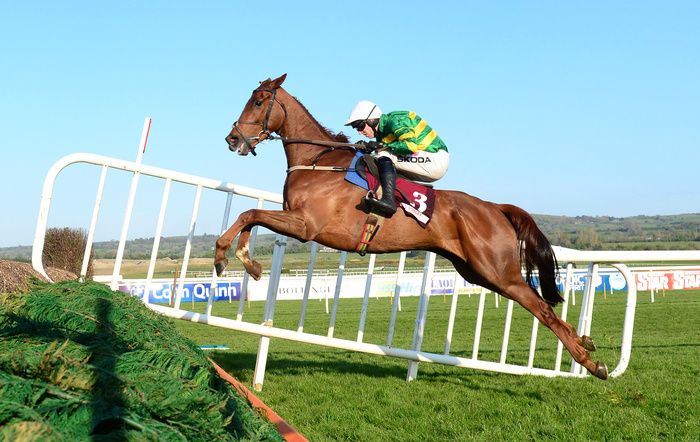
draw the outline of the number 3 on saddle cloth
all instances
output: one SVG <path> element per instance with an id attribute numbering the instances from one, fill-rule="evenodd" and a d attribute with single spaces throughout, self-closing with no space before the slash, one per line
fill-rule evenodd
<path id="1" fill-rule="evenodd" d="M 416 219 L 420 226 L 425 228 L 429 222 L 433 213 L 435 197 L 435 192 L 433 188 L 422 184 L 417 183 L 401 177 L 397 177 L 395 194 L 398 206 L 404 209 L 405 213 Z M 345 177 L 346 180 L 366 190 L 372 190 L 375 194 L 379 185 L 378 178 L 372 175 L 365 163 L 364 155 L 358 152 L 352 161 Z"/>

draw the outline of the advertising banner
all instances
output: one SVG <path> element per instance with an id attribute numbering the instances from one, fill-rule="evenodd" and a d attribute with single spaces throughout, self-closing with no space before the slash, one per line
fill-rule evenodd
<path id="1" fill-rule="evenodd" d="M 306 276 L 283 276 L 279 283 L 277 300 L 299 299 L 303 297 L 306 281 Z M 340 298 L 360 298 L 364 296 L 367 279 L 367 275 L 344 275 L 340 288 Z M 309 299 L 334 298 L 337 276 L 319 276 L 312 279 L 309 291 Z M 370 297 L 389 297 L 394 295 L 397 277 L 395 274 L 373 275 L 371 286 Z M 455 283 L 455 273 L 450 271 L 445 273 L 435 273 L 432 280 L 431 294 L 453 294 Z M 423 277 L 422 273 L 408 273 L 403 275 L 400 285 L 401 296 L 419 296 Z M 249 281 L 248 288 L 249 300 L 266 300 L 268 286 L 267 279 L 263 278 L 259 281 Z M 479 292 L 480 288 L 463 280 L 460 276 L 457 280 L 458 293 L 465 293 L 470 290 Z"/>
<path id="2" fill-rule="evenodd" d="M 700 290 L 700 268 L 673 270 L 633 271 L 637 290 Z M 459 294 L 478 293 L 481 288 L 464 280 L 453 272 L 435 272 L 431 282 L 431 295 L 451 295 L 456 288 Z M 279 282 L 277 300 L 302 300 L 306 284 L 306 276 L 289 276 L 283 275 Z M 595 290 L 610 293 L 627 290 L 626 280 L 619 271 L 612 269 L 601 269 L 594 282 Z M 317 276 L 312 278 L 309 290 L 309 299 L 332 299 L 335 295 L 337 276 Z M 366 289 L 367 275 L 345 275 L 342 279 L 340 289 L 340 298 L 363 298 Z M 372 277 L 369 297 L 389 297 L 395 295 L 397 275 L 393 274 L 379 274 Z M 202 302 L 208 300 L 211 280 L 188 280 L 184 285 L 182 302 Z M 241 296 L 242 278 L 218 281 L 214 300 L 238 300 Z M 148 295 L 148 301 L 152 303 L 168 303 L 172 296 L 172 281 L 153 280 Z M 419 296 L 423 277 L 422 273 L 407 273 L 402 276 L 400 287 L 401 296 Z M 265 300 L 267 296 L 268 278 L 264 277 L 259 281 L 249 280 L 247 299 L 253 301 Z M 121 282 L 119 289 L 145 300 L 145 280 L 127 280 Z M 580 292 L 584 290 L 587 274 L 587 269 L 578 269 L 573 272 L 571 283 L 574 292 Z M 557 284 L 563 292 L 566 274 L 563 270 L 557 277 Z"/>
<path id="3" fill-rule="evenodd" d="M 613 270 L 600 270 L 598 273 L 594 282 L 595 290 L 600 291 L 613 292 L 627 289 L 627 284 L 625 278 L 619 271 Z M 575 270 L 572 275 L 572 279 L 571 283 L 573 291 L 583 291 L 586 284 L 587 270 Z M 562 271 L 557 277 L 556 281 L 560 291 L 564 291 L 564 285 L 566 276 L 566 272 Z"/>
<path id="4" fill-rule="evenodd" d="M 696 269 L 670 270 L 661 270 L 634 272 L 637 288 L 639 290 L 696 290 L 700 289 L 700 268 Z"/>
<path id="5" fill-rule="evenodd" d="M 209 296 L 211 280 L 187 280 L 182 289 L 182 302 L 191 302 L 194 296 L 194 302 L 206 302 Z M 167 303 L 175 297 L 172 292 L 173 286 L 172 281 L 154 280 L 151 284 L 148 295 L 148 302 L 153 303 Z M 239 300 L 241 291 L 241 285 L 240 281 L 218 281 L 214 301 L 225 300 Z M 146 285 L 144 280 L 126 280 L 120 282 L 119 290 L 128 293 L 139 298 L 144 302 L 145 296 Z"/>

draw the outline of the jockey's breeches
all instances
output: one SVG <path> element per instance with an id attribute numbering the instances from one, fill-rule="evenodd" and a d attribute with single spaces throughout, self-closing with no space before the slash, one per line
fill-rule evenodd
<path id="1" fill-rule="evenodd" d="M 391 158 L 398 172 L 409 179 L 424 182 L 433 182 L 443 177 L 447 171 L 449 164 L 449 154 L 446 150 L 441 150 L 434 152 L 419 151 L 410 155 L 397 155 L 388 150 L 382 150 L 375 153 L 376 156 L 383 156 Z"/>

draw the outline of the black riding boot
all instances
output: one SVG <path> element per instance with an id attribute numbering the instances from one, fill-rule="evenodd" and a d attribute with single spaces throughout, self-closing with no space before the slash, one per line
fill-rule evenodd
<path id="1" fill-rule="evenodd" d="M 397 211 L 395 198 L 396 176 L 396 170 L 394 165 L 390 158 L 384 157 L 380 157 L 376 160 L 379 171 L 379 179 L 382 190 L 382 196 L 380 200 L 375 199 L 365 198 L 365 203 L 369 206 L 370 211 L 385 217 L 390 217 Z"/>

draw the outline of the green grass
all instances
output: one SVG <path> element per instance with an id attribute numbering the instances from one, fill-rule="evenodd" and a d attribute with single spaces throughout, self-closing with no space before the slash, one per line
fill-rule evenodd
<path id="1" fill-rule="evenodd" d="M 176 332 L 173 321 L 147 309 L 139 300 L 125 293 L 112 291 L 104 284 L 72 281 L 53 284 L 36 282 L 24 293 L 0 294 L 0 441 L 181 441 L 185 440 L 226 441 L 282 441 L 281 435 L 234 388 L 219 377 L 201 350 L 188 339 Z"/>
<path id="2" fill-rule="evenodd" d="M 281 340 L 271 341 L 262 399 L 312 441 L 350 440 L 375 441 L 480 440 L 696 440 L 700 439 L 700 328 L 700 292 L 667 292 L 651 304 L 648 292 L 641 292 L 638 300 L 631 364 L 621 377 L 604 381 L 592 378 L 578 379 L 507 375 L 424 363 L 420 365 L 417 381 L 405 382 L 408 361 L 318 347 Z M 259 337 L 253 335 L 179 321 L 176 327 L 199 344 L 226 344 L 231 351 L 211 353 L 214 360 L 247 385 L 251 385 Z M 618 360 L 625 301 L 624 293 L 603 298 L 601 293 L 595 303 L 592 336 L 600 348 L 595 355 L 613 369 Z M 496 310 L 493 295 L 488 295 L 479 358 L 498 361 L 506 306 L 503 299 Z M 451 353 L 470 358 L 478 296 L 461 296 Z M 423 350 L 442 353 L 450 300 L 435 295 L 430 302 Z M 532 317 L 516 305 L 507 362 L 527 364 Z M 385 343 L 390 310 L 388 299 L 370 300 L 364 342 Z M 355 340 L 361 300 L 342 299 L 340 303 L 335 337 Z M 405 299 L 397 323 L 395 346 L 410 347 L 417 299 Z M 535 366 L 552 368 L 556 341 L 549 329 L 539 328 Z M 294 301 L 278 302 L 275 313 L 275 326 L 296 329 L 301 303 Z M 325 334 L 329 319 L 322 302 L 310 301 L 305 331 Z M 252 303 L 243 319 L 252 322 L 262 322 L 262 303 Z M 232 317 L 238 304 L 221 302 L 214 306 L 214 315 Z M 577 323 L 578 307 L 570 307 L 569 322 Z M 569 367 L 570 359 L 565 352 L 563 367 Z"/>

